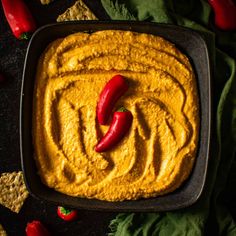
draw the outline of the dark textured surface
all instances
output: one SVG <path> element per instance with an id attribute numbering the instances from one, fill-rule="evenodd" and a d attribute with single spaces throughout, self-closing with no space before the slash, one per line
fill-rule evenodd
<path id="1" fill-rule="evenodd" d="M 26 48 L 28 43 L 15 39 L 11 32 L 3 14 L 2 8 L 0 5 L 0 69 L 5 75 L 6 79 L 4 83 L 0 83 L 0 173 L 20 170 L 19 129 L 19 106 L 21 79 Z M 6 230 L 9 236 L 18 236 L 25 235 L 24 230 L 27 222 L 37 219 L 42 221 L 54 235 L 83 236 L 105 235 L 107 231 L 107 226 L 110 219 L 114 217 L 115 213 L 107 213 L 79 210 L 79 220 L 75 222 L 67 223 L 57 217 L 56 212 L 56 206 L 35 199 L 30 196 L 26 201 L 19 214 L 14 213 L 0 205 L 0 222 Z M 28 0 L 27 2 L 39 26 L 49 23 L 55 22 L 57 15 L 62 13 L 68 7 L 73 4 L 73 0 L 55 0 L 55 2 L 47 6 L 42 6 L 38 0 Z M 100 19 L 108 19 L 99 2 L 94 0 L 87 3 L 88 5 Z"/>

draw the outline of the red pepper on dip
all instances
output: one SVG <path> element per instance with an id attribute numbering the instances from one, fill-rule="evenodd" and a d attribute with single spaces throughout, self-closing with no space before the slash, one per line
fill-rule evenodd
<path id="1" fill-rule="evenodd" d="M 105 135 L 99 142 L 95 148 L 96 153 L 97 152 L 103 152 L 108 150 L 115 146 L 125 135 L 127 133 L 131 126 L 133 118 L 132 113 L 122 106 L 120 109 L 119 109 L 114 113 L 112 121 L 110 126 L 109 129 Z"/>
<path id="2" fill-rule="evenodd" d="M 128 89 L 128 85 L 123 76 L 121 75 L 116 75 L 110 80 L 109 80 L 103 89 L 100 95 L 99 100 L 97 106 L 97 116 L 99 124 L 103 125 L 107 123 L 115 104 L 118 100 Z"/>

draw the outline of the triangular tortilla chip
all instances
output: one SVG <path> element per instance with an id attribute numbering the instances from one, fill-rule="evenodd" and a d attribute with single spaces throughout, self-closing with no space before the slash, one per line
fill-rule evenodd
<path id="1" fill-rule="evenodd" d="M 69 8 L 62 14 L 58 16 L 57 21 L 58 22 L 65 21 L 82 20 L 97 20 L 96 16 L 93 13 L 85 4 L 82 0 L 78 0 L 73 6 Z"/>
<path id="2" fill-rule="evenodd" d="M 7 236 L 6 232 L 0 223 L 0 236 Z"/>
<path id="3" fill-rule="evenodd" d="M 45 4 L 43 5 L 48 4 L 54 0 L 40 0 L 42 5 L 43 4 Z"/>
<path id="4" fill-rule="evenodd" d="M 24 202 L 28 195 L 28 192 L 24 183 L 23 175 L 21 171 L 19 172 L 5 173 L 1 174 L 0 179 L 0 204 L 8 208 L 14 212 L 18 213 L 20 210 Z"/>

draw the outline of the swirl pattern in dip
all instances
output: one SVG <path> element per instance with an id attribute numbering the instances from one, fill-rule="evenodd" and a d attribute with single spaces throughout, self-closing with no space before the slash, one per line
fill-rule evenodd
<path id="1" fill-rule="evenodd" d="M 186 56 L 179 51 L 174 45 L 160 37 L 156 36 L 125 31 L 109 31 L 97 31 L 93 34 L 77 33 L 57 40 L 50 44 L 42 55 L 39 61 L 36 78 L 33 121 L 33 136 L 35 151 L 35 157 L 41 180 L 48 186 L 58 191 L 69 195 L 113 201 L 151 197 L 168 193 L 179 187 L 191 172 L 195 157 L 197 148 L 199 123 L 198 98 L 195 77 L 191 66 Z M 129 90 L 119 101 L 116 107 L 124 106 L 132 112 L 134 119 L 129 132 L 121 142 L 111 150 L 103 153 L 96 153 L 94 148 L 100 138 L 107 130 L 109 126 L 100 126 L 96 119 L 96 107 L 100 92 L 108 81 L 116 74 L 120 74 L 124 76 L 129 84 Z"/>

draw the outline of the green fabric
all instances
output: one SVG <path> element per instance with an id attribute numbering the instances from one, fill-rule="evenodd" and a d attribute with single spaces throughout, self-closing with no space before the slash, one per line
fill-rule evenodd
<path id="1" fill-rule="evenodd" d="M 197 30 L 207 41 L 213 67 L 213 79 L 212 77 L 214 95 L 213 100 L 213 143 L 211 147 L 209 165 L 206 183 L 203 193 L 199 201 L 194 205 L 186 209 L 171 212 L 157 213 L 126 213 L 118 214 L 116 218 L 110 222 L 110 235 L 121 236 L 136 236 L 147 235 L 173 236 L 226 235 L 231 236 L 236 235 L 236 225 L 230 211 L 232 207 L 225 206 L 236 206 L 235 202 L 236 198 L 236 162 L 235 158 L 236 142 L 236 74 L 235 70 L 236 66 L 235 62 L 236 56 L 236 32 L 221 32 L 214 27 L 212 11 L 207 2 L 202 0 L 125 0 L 102 0 L 103 7 L 113 20 L 129 20 L 150 21 L 164 23 L 171 23 L 183 26 Z M 213 229 L 214 234 L 210 233 L 209 228 Z"/>

